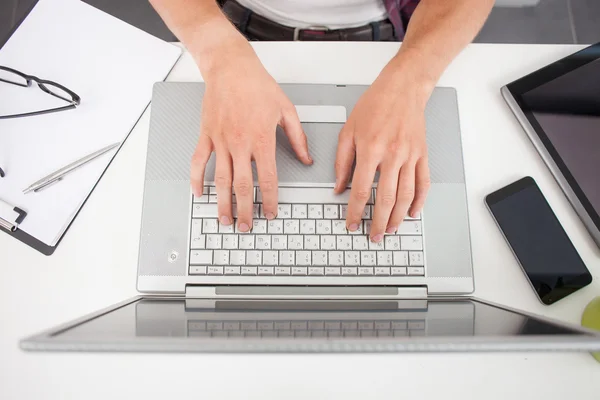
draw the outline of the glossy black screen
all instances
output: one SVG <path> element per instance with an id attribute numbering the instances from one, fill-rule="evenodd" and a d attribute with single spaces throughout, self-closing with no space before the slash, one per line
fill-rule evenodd
<path id="1" fill-rule="evenodd" d="M 591 282 L 591 276 L 569 238 L 533 179 L 528 177 L 520 180 L 488 196 L 486 200 L 492 213 L 542 302 L 546 304 L 551 304 L 578 290 Z"/>

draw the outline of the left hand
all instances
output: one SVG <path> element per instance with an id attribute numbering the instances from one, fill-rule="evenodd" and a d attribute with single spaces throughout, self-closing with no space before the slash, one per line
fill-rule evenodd
<path id="1" fill-rule="evenodd" d="M 357 230 L 365 206 L 372 194 L 371 190 L 376 171 L 380 172 L 376 195 L 374 212 L 370 235 L 372 241 L 379 242 L 383 240 L 384 233 L 394 233 L 408 212 L 412 216 L 418 214 L 423 207 L 430 184 L 425 131 L 425 120 L 424 113 L 427 100 L 433 87 L 418 79 L 419 73 L 408 65 L 404 66 L 400 60 L 396 58 L 389 63 L 367 91 L 360 98 L 340 133 L 336 161 L 336 182 L 335 193 L 341 193 L 346 189 L 355 157 L 356 165 L 352 181 L 351 193 L 347 213 L 346 226 L 351 231 Z"/>

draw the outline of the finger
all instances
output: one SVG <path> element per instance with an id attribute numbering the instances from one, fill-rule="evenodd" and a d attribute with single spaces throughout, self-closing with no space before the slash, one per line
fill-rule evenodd
<path id="1" fill-rule="evenodd" d="M 224 225 L 229 225 L 233 222 L 231 205 L 232 187 L 232 163 L 230 154 L 225 148 L 217 148 L 216 153 L 215 183 L 217 194 L 219 221 Z"/>
<path id="2" fill-rule="evenodd" d="M 192 190 L 195 196 L 198 197 L 202 196 L 204 185 L 204 179 L 205 167 L 209 160 L 213 150 L 213 145 L 211 139 L 207 135 L 201 134 L 196 148 L 191 161 L 191 182 Z"/>
<path id="3" fill-rule="evenodd" d="M 244 157 L 236 155 L 233 159 L 233 182 L 237 205 L 237 223 L 238 229 L 242 232 L 248 232 L 252 224 L 254 193 L 252 170 L 250 157 Z"/>
<path id="4" fill-rule="evenodd" d="M 376 194 L 374 212 L 370 235 L 372 241 L 376 242 L 380 242 L 383 238 L 384 233 L 394 233 L 395 230 L 388 232 L 388 222 L 397 199 L 397 189 L 399 177 L 399 166 L 389 163 L 381 168 Z"/>
<path id="5" fill-rule="evenodd" d="M 362 215 L 367 202 L 371 198 L 372 192 L 372 186 L 378 162 L 372 155 L 366 155 L 362 157 L 358 151 L 357 156 L 357 164 L 354 172 L 349 202 L 347 212 L 346 222 L 347 228 L 351 231 L 357 230 L 362 222 Z"/>
<path id="6" fill-rule="evenodd" d="M 294 151 L 301 162 L 307 165 L 311 165 L 313 161 L 309 154 L 307 140 L 306 136 L 303 130 L 295 107 L 290 103 L 288 107 L 283 111 L 280 123 L 286 134 Z"/>
<path id="7" fill-rule="evenodd" d="M 351 175 L 352 167 L 355 157 L 355 149 L 353 132 L 351 128 L 346 125 L 342 129 L 339 135 L 336 159 L 335 165 L 336 181 L 334 190 L 336 194 L 343 192 L 346 188 Z"/>
<path id="8" fill-rule="evenodd" d="M 403 221 L 409 207 L 413 201 L 415 188 L 415 167 L 413 163 L 408 162 L 401 167 L 398 182 L 396 203 L 392 212 L 387 229 L 395 231 L 402 222 Z"/>
<path id="9" fill-rule="evenodd" d="M 409 215 L 415 219 L 417 215 L 422 210 L 431 184 L 430 175 L 427 157 L 423 157 L 416 163 L 415 182 L 415 196 L 409 211 Z"/>
<path id="10" fill-rule="evenodd" d="M 254 151 L 254 156 L 256 163 L 258 177 L 258 181 L 262 198 L 262 202 L 263 212 L 267 219 L 271 219 L 275 218 L 277 214 L 278 198 L 277 172 L 275 154 L 275 137 L 265 133 L 265 136 L 260 136 Z"/>

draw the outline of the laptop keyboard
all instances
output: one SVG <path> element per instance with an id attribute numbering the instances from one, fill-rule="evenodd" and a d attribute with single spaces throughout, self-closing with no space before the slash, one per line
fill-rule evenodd
<path id="1" fill-rule="evenodd" d="M 239 321 L 231 320 L 213 321 L 189 320 L 188 325 L 188 337 L 227 337 L 232 338 L 236 337 L 257 338 L 333 338 L 348 337 L 355 338 L 425 336 L 426 328 L 425 320 L 345 320 L 341 321 L 317 320 L 293 320 L 289 321 L 281 320 Z"/>
<path id="2" fill-rule="evenodd" d="M 216 187 L 206 187 L 202 196 L 193 198 L 189 275 L 339 276 L 425 276 L 422 217 L 413 218 L 407 217 L 395 234 L 386 234 L 382 243 L 372 243 L 369 238 L 376 188 L 364 210 L 362 221 L 357 232 L 351 232 L 346 229 L 346 212 L 349 193 L 334 195 L 331 188 L 279 188 L 279 202 L 277 218 L 269 221 L 265 218 L 261 202 L 261 194 L 258 188 L 254 189 L 253 225 L 248 233 L 238 232 L 234 194 L 233 198 L 234 224 L 226 226 L 218 222 Z"/>

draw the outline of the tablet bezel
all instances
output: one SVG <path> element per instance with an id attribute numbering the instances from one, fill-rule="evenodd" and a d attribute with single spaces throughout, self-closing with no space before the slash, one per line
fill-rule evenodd
<path id="1" fill-rule="evenodd" d="M 595 238 L 597 241 L 597 232 L 600 232 L 600 210 L 595 209 L 571 173 L 532 112 L 528 110 L 523 100 L 523 96 L 530 91 L 594 61 L 600 59 L 600 42 L 599 42 L 552 63 L 508 84 L 503 89 L 508 91 L 521 112 L 525 117 L 532 129 L 527 132 L 535 134 L 558 169 L 561 176 L 566 182 L 595 227 L 596 233 Z"/>

